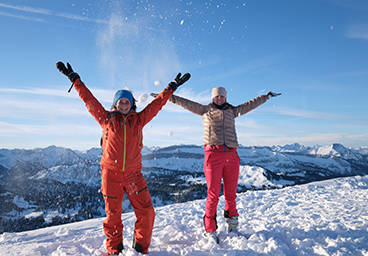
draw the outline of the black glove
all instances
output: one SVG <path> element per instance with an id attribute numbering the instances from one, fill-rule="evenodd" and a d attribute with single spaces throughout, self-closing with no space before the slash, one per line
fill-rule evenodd
<path id="1" fill-rule="evenodd" d="M 72 83 L 71 87 L 69 88 L 68 92 L 70 92 L 72 88 L 74 83 L 80 76 L 75 72 L 73 70 L 70 64 L 67 61 L 67 69 L 64 64 L 65 63 L 63 63 L 59 61 L 56 65 L 57 69 L 62 73 L 67 76 Z"/>
<path id="2" fill-rule="evenodd" d="M 270 99 L 272 97 L 276 97 L 281 95 L 281 93 L 274 93 L 270 91 L 267 93 L 268 98 Z"/>
<path id="3" fill-rule="evenodd" d="M 172 90 L 175 91 L 179 86 L 183 84 L 187 81 L 188 81 L 191 76 L 189 73 L 185 73 L 181 78 L 181 73 L 178 73 L 178 74 L 174 80 L 175 81 L 170 82 L 167 88 Z"/>

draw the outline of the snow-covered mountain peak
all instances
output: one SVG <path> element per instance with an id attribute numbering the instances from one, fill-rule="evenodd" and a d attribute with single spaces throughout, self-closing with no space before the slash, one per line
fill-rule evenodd
<path id="1" fill-rule="evenodd" d="M 320 148 L 312 150 L 311 153 L 314 154 L 324 156 L 337 156 L 341 157 L 349 155 L 351 153 L 349 149 L 338 143 L 336 143 L 329 145 L 320 147 Z"/>
<path id="2" fill-rule="evenodd" d="M 298 143 L 294 143 L 292 144 L 287 144 L 283 146 L 274 146 L 273 145 L 272 150 L 280 152 L 288 152 L 303 153 L 308 152 L 306 151 L 310 150 L 310 147 L 307 147 Z"/>
<path id="3" fill-rule="evenodd" d="M 350 152 L 349 149 L 348 149 L 341 144 L 339 143 L 334 143 L 333 142 L 332 147 L 335 151 L 340 152 L 340 154 L 346 154 Z"/>
<path id="4" fill-rule="evenodd" d="M 362 147 L 358 147 L 350 148 L 350 149 L 352 152 L 367 156 L 368 156 L 368 146 L 360 146 Z"/>

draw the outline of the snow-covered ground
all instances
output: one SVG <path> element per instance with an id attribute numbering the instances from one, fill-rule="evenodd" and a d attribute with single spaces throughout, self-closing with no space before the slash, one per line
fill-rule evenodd
<path id="1" fill-rule="evenodd" d="M 153 256 L 186 255 L 318 255 L 368 255 L 368 176 L 362 177 L 357 177 L 342 178 L 275 190 L 261 191 L 250 191 L 239 194 L 237 199 L 240 224 L 239 229 L 242 233 L 250 235 L 249 240 L 242 236 L 226 236 L 224 232 L 224 219 L 222 215 L 224 204 L 224 197 L 220 198 L 218 210 L 218 223 L 220 235 L 220 244 L 208 242 L 201 238 L 204 232 L 202 222 L 205 200 L 200 200 L 156 208 L 156 218 L 152 241 L 148 254 Z M 81 222 L 18 233 L 5 233 L 0 236 L 0 255 L 50 255 L 54 256 L 81 255 L 106 255 L 104 244 L 105 237 L 102 228 L 103 217 Z M 134 213 L 123 214 L 125 248 L 122 255 L 140 255 L 131 248 L 134 224 L 135 220 Z"/>

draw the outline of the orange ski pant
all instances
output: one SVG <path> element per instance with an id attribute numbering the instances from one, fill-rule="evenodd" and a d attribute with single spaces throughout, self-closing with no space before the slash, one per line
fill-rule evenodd
<path id="1" fill-rule="evenodd" d="M 145 179 L 143 177 L 140 170 L 133 172 L 122 172 L 122 170 L 111 170 L 102 168 L 101 179 L 101 191 L 104 197 L 105 203 L 106 218 L 103 224 L 104 231 L 107 237 L 106 242 L 107 249 L 110 254 L 117 253 L 117 245 L 123 241 L 123 226 L 121 218 L 122 212 L 122 204 L 125 191 L 133 208 L 137 219 L 135 223 L 134 235 L 136 240 L 143 248 L 143 253 L 147 254 L 151 239 L 155 216 L 154 210 Z"/>

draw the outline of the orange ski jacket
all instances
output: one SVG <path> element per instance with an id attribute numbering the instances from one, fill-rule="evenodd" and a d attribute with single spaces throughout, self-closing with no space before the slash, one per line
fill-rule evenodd
<path id="1" fill-rule="evenodd" d="M 103 154 L 101 158 L 101 166 L 108 169 L 119 169 L 127 174 L 132 171 L 142 170 L 142 160 L 141 151 L 143 147 L 143 135 L 142 131 L 144 126 L 159 112 L 173 94 L 173 90 L 165 88 L 156 98 L 141 111 L 139 112 L 132 111 L 125 116 L 117 111 L 107 111 L 93 95 L 90 91 L 80 79 L 78 79 L 74 82 L 74 86 L 80 97 L 84 102 L 88 110 L 95 119 L 100 125 L 103 130 L 102 142 Z"/>

